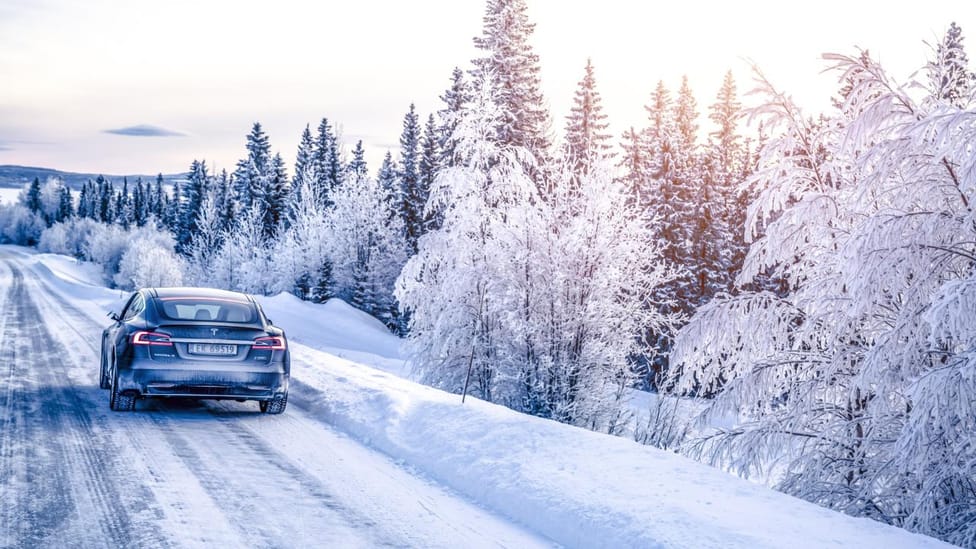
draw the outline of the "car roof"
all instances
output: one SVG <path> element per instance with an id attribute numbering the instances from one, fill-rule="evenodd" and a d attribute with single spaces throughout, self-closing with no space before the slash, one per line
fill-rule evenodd
<path id="1" fill-rule="evenodd" d="M 192 287 L 167 287 L 163 288 L 147 288 L 146 290 L 153 298 L 176 298 L 180 297 L 199 298 L 212 298 L 241 301 L 244 302 L 253 302 L 253 300 L 249 295 L 242 293 L 210 288 Z"/>

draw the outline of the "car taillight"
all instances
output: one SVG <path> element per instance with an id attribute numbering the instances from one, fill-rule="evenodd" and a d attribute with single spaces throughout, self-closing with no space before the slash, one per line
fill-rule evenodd
<path id="1" fill-rule="evenodd" d="M 137 331 L 132 336 L 132 345 L 148 345 L 169 346 L 173 345 L 168 334 L 144 331 Z"/>
<path id="2" fill-rule="evenodd" d="M 270 337 L 262 337 L 255 339 L 252 348 L 262 350 L 285 350 L 285 338 L 278 336 L 274 336 Z"/>

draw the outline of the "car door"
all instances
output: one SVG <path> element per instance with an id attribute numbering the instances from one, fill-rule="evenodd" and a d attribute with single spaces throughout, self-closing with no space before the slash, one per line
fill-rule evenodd
<path id="1" fill-rule="evenodd" d="M 135 292 L 128 301 L 113 325 L 106 329 L 106 342 L 105 349 L 115 349 L 115 356 L 122 356 L 126 350 L 128 342 L 129 328 L 133 321 L 140 319 L 145 309 L 145 299 L 141 292 Z M 111 360 L 111 353 L 106 359 Z"/>

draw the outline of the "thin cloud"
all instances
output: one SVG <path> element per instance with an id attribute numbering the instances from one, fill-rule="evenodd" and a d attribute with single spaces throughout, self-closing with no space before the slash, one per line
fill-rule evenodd
<path id="1" fill-rule="evenodd" d="M 114 129 L 104 130 L 104 133 L 126 136 L 145 137 L 180 137 L 187 134 L 151 125 L 141 124 L 138 125 Z"/>

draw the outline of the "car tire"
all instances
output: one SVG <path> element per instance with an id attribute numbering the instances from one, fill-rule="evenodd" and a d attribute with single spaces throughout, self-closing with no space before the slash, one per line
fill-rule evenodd
<path id="1" fill-rule="evenodd" d="M 262 413 L 273 414 L 281 414 L 285 410 L 287 403 L 287 393 L 275 395 L 273 399 L 259 401 L 259 406 Z"/>
<path id="2" fill-rule="evenodd" d="M 118 381 L 118 374 L 116 370 L 111 377 L 109 406 L 112 411 L 133 411 L 135 407 L 135 397 L 130 395 L 125 395 L 120 392 Z"/>

